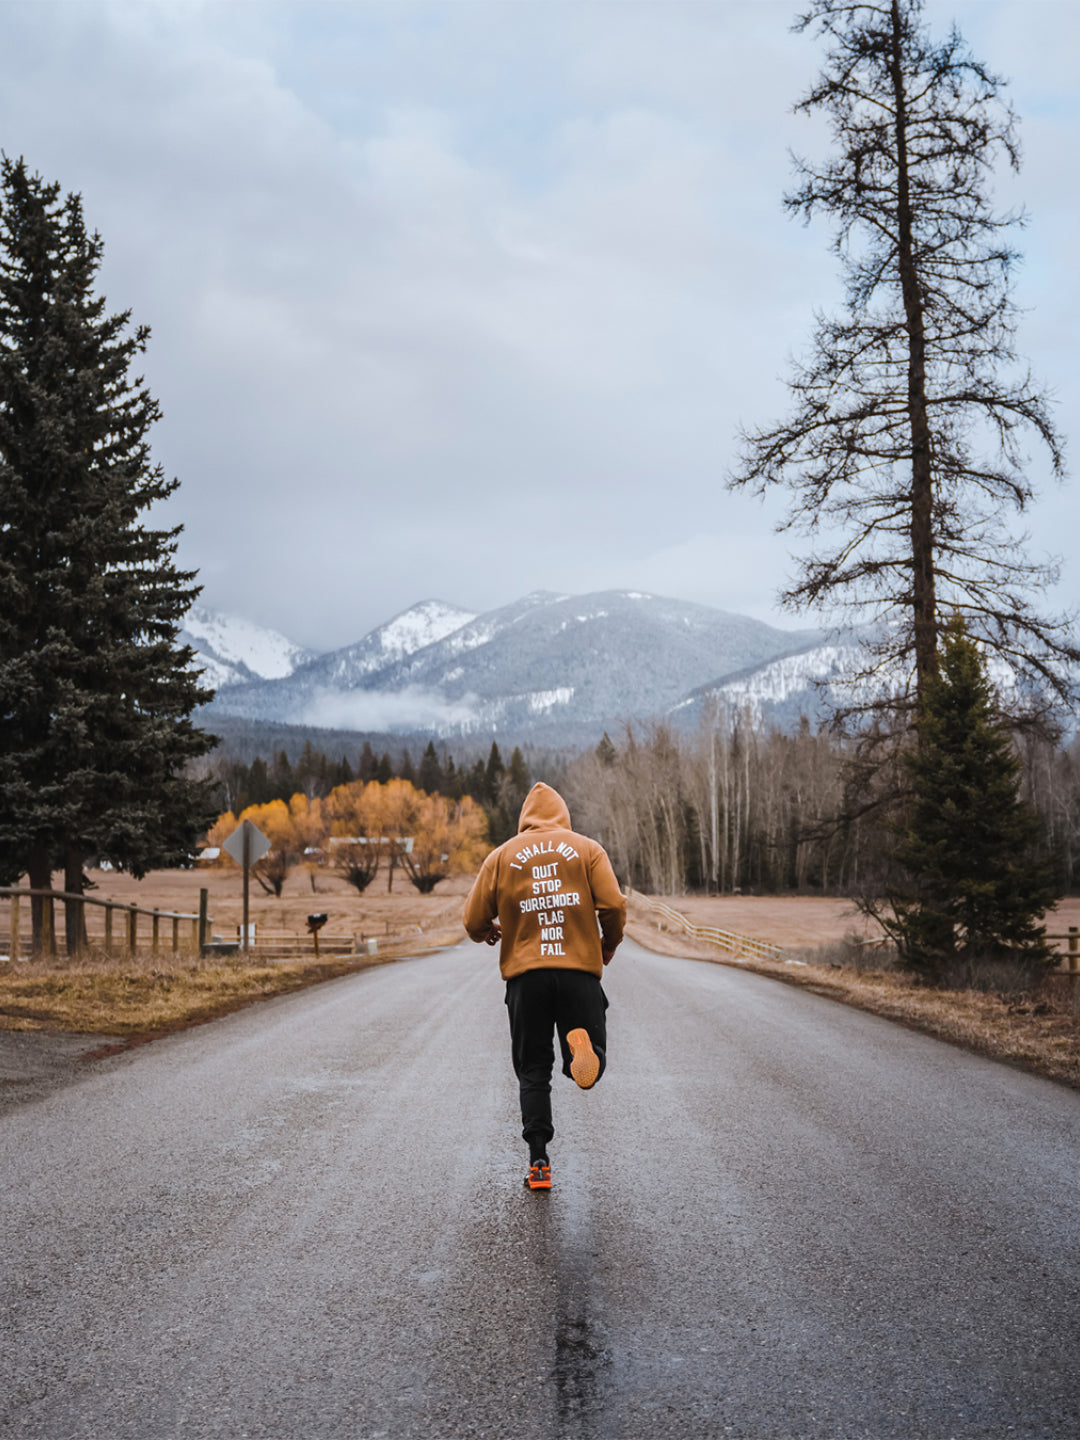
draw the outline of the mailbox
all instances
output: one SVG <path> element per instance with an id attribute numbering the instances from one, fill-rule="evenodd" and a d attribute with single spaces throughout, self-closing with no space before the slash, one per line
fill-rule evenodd
<path id="1" fill-rule="evenodd" d="M 307 921 L 309 932 L 312 936 L 315 956 L 319 958 L 319 946 L 318 933 L 328 920 L 328 915 L 324 913 L 308 914 Z"/>

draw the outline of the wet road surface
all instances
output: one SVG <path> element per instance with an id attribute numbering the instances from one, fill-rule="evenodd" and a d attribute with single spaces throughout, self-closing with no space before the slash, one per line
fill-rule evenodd
<path id="1" fill-rule="evenodd" d="M 591 1094 L 557 1077 L 552 1192 L 527 1192 L 500 985 L 491 950 L 472 946 L 373 970 L 261 1006 L 86 1068 L 79 1082 L 14 1109 L 1 1119 L 0 1435 L 26 1440 L 173 1440 L 174 1436 L 306 1440 L 490 1437 L 494 1440 L 712 1440 L 1080 1436 L 1080 1096 L 761 976 L 647 953 L 627 942 L 609 973 L 610 1069 Z"/>

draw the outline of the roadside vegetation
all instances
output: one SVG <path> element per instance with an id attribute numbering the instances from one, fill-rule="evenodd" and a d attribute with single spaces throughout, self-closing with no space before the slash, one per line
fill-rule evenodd
<path id="1" fill-rule="evenodd" d="M 403 939 L 394 937 L 375 955 L 308 956 L 275 962 L 240 956 L 222 958 L 141 954 L 120 958 L 89 949 L 70 963 L 51 957 L 0 967 L 0 1030 L 59 1030 L 116 1037 L 125 1044 L 154 1038 L 223 1016 L 244 1006 L 458 941 L 460 928 Z"/>

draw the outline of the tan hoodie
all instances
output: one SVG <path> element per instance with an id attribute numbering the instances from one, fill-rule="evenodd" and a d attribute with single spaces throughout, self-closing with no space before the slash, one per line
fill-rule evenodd
<path id="1" fill-rule="evenodd" d="M 466 902 L 463 920 L 471 939 L 484 942 L 496 921 L 501 928 L 500 969 L 505 980 L 532 968 L 568 968 L 603 974 L 602 950 L 613 951 L 622 940 L 626 906 L 606 852 L 596 841 L 573 832 L 568 809 L 561 796 L 547 784 L 537 783 L 530 791 L 521 809 L 518 836 L 488 854 Z"/>

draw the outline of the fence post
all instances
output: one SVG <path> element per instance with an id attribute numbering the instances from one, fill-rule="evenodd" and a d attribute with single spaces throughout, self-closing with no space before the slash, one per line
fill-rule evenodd
<path id="1" fill-rule="evenodd" d="M 175 913 L 172 918 L 172 951 L 175 955 L 179 950 L 179 917 Z"/>
<path id="2" fill-rule="evenodd" d="M 208 888 L 200 888 L 198 920 L 197 925 L 197 942 L 198 952 L 201 957 L 207 941 L 208 915 Z"/>
<path id="3" fill-rule="evenodd" d="M 159 947 L 159 911 L 155 908 L 152 914 L 152 930 L 151 951 L 154 956 L 158 955 Z"/>
<path id="4" fill-rule="evenodd" d="M 194 917 L 191 922 L 192 930 L 192 945 L 194 950 L 197 955 L 201 955 L 200 934 L 200 923 L 198 917 Z"/>
<path id="5" fill-rule="evenodd" d="M 20 900 L 18 894 L 10 896 L 10 935 L 9 956 L 12 963 L 20 959 Z"/>
<path id="6" fill-rule="evenodd" d="M 1069 969 L 1070 973 L 1076 973 L 1080 964 L 1080 927 L 1070 926 L 1068 930 L 1068 949 Z"/>
<path id="7" fill-rule="evenodd" d="M 128 945 L 129 953 L 134 955 L 136 949 L 137 937 L 137 906 L 133 903 L 129 906 L 128 917 Z"/>
<path id="8" fill-rule="evenodd" d="M 107 902 L 105 910 L 104 937 L 104 950 L 107 957 L 111 955 L 112 941 L 113 917 L 113 905 Z"/>
<path id="9" fill-rule="evenodd" d="M 43 896 L 41 900 L 41 942 L 43 955 L 52 956 L 54 948 L 53 927 L 53 902 L 51 897 Z"/>

